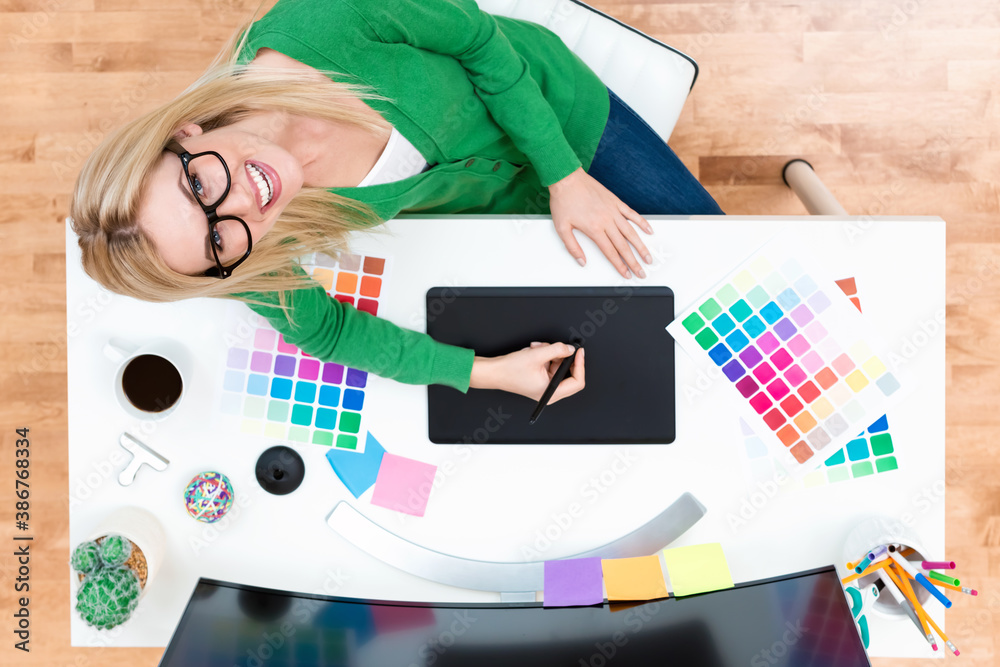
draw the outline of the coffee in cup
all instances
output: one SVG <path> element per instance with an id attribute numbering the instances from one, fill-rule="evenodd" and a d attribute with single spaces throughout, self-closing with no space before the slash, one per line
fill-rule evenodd
<path id="1" fill-rule="evenodd" d="M 122 343 L 109 342 L 105 346 L 105 355 L 119 363 L 114 388 L 118 402 L 126 412 L 140 419 L 159 419 L 173 410 L 179 401 L 184 391 L 183 375 L 180 369 L 180 361 L 184 356 L 181 347 L 170 341 L 160 340 L 131 351 Z"/>

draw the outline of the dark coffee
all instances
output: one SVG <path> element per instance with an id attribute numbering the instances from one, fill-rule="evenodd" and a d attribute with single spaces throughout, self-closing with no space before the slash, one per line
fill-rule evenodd
<path id="1" fill-rule="evenodd" d="M 182 393 L 183 383 L 179 372 L 169 360 L 155 354 L 142 354 L 129 361 L 124 370 L 122 378 L 122 388 L 126 397 L 136 408 L 148 412 L 157 413 L 168 409 L 174 405 Z"/>

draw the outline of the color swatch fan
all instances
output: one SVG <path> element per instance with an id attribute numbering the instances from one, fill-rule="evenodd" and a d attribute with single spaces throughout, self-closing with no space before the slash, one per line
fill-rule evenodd
<path id="1" fill-rule="evenodd" d="M 770 449 L 781 452 L 789 472 L 798 477 L 815 468 L 886 412 L 887 398 L 897 394 L 901 385 L 868 343 L 873 339 L 863 318 L 833 281 L 818 274 L 813 267 L 818 265 L 780 236 L 742 264 L 667 327 L 668 332 L 700 366 L 720 368 L 744 417 Z"/>
<path id="2" fill-rule="evenodd" d="M 831 483 L 842 482 L 897 470 L 898 466 L 897 458 L 887 416 L 883 415 L 856 436 L 846 446 L 827 455 L 823 465 L 809 472 L 800 479 L 791 478 L 778 458 L 781 452 L 770 451 L 745 420 L 739 419 L 746 462 L 748 466 L 748 487 L 751 491 L 772 485 L 776 482 L 781 490 L 808 488 Z M 851 277 L 835 281 L 837 285 L 859 312 L 863 312 L 855 278 Z"/>
<path id="3" fill-rule="evenodd" d="M 264 322 L 228 350 L 220 410 L 236 422 L 241 432 L 286 440 L 354 450 L 363 447 L 363 410 L 366 400 L 367 373 L 335 363 L 321 362 L 285 341 L 280 334 Z M 388 267 L 385 259 L 343 253 L 338 262 L 318 254 L 311 265 L 302 265 L 336 299 L 376 316 Z"/>

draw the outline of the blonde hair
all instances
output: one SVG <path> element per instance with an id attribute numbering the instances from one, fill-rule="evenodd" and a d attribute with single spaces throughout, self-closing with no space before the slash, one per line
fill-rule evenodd
<path id="1" fill-rule="evenodd" d="M 247 260 L 227 279 L 183 275 L 168 268 L 159 256 L 152 241 L 138 223 L 138 213 L 153 170 L 175 132 L 185 123 L 197 123 L 205 131 L 230 124 L 258 111 L 275 111 L 352 124 L 387 139 L 392 126 L 380 118 L 373 119 L 352 107 L 348 97 L 385 100 L 365 86 L 319 79 L 313 74 L 282 69 L 249 68 L 238 63 L 257 10 L 232 37 L 203 75 L 177 98 L 113 132 L 89 155 L 76 182 L 70 209 L 71 225 L 79 237 L 84 269 L 89 276 L 113 292 L 149 301 L 162 302 L 194 297 L 230 297 L 239 292 L 280 292 L 280 305 L 285 303 L 283 291 L 316 284 L 295 270 L 296 259 L 313 251 L 335 256 L 345 248 L 346 233 L 382 222 L 368 206 L 321 188 L 305 187 L 287 204 L 270 231 L 255 243 Z"/>

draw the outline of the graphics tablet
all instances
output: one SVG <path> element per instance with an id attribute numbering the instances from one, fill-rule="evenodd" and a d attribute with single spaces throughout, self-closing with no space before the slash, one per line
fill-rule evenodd
<path id="1" fill-rule="evenodd" d="M 537 401 L 498 390 L 470 389 L 467 394 L 443 385 L 428 385 L 429 437 L 433 443 L 520 444 L 634 444 L 671 443 L 675 437 L 674 341 L 664 329 L 674 316 L 673 293 L 668 287 L 435 287 L 427 291 L 427 334 L 441 342 L 474 349 L 477 356 L 499 356 L 527 347 L 532 342 L 582 342 L 585 352 L 586 385 L 583 390 L 546 407 L 534 425 L 528 422 Z"/>

